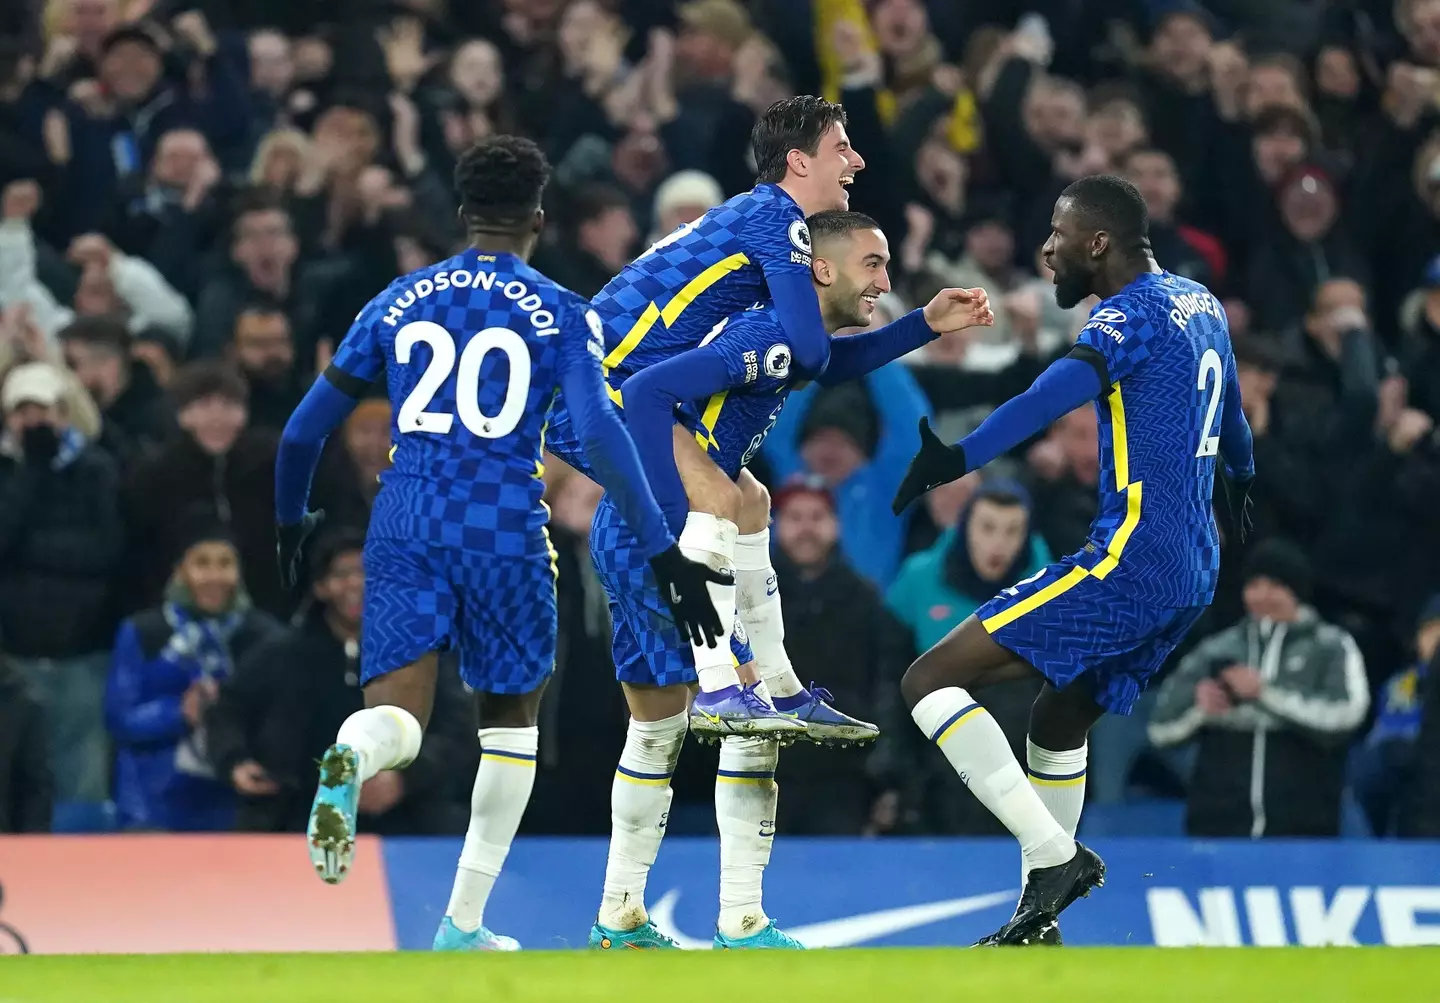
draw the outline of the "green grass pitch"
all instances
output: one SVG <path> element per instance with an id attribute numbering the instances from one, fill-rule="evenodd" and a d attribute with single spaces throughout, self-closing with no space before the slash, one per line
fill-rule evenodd
<path id="1" fill-rule="evenodd" d="M 1330 949 L 1167 950 L 1126 948 L 992 951 L 879 949 L 802 952 L 593 954 L 586 952 L 533 952 L 507 956 L 434 954 L 99 956 L 0 957 L 0 1003 L 406 1003 L 581 1003 L 603 1000 L 664 999 L 802 1001 L 896 1003 L 972 1000 L 978 1003 L 1170 1003 L 1407 1003 L 1440 999 L 1440 949 Z"/>

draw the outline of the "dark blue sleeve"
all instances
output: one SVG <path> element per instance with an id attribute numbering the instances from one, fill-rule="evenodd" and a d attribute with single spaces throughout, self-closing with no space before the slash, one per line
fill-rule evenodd
<path id="1" fill-rule="evenodd" d="M 104 708 L 107 727 L 113 737 L 121 744 L 134 744 L 178 739 L 185 734 L 187 727 L 181 709 L 181 695 L 172 693 L 146 698 L 146 681 L 155 671 L 155 660 L 144 656 L 133 622 L 126 620 L 117 635 L 104 698 Z"/>
<path id="2" fill-rule="evenodd" d="M 1255 476 L 1252 433 L 1243 411 L 1242 401 L 1235 364 L 1232 356 L 1227 362 L 1223 412 L 1220 431 L 1220 448 L 1226 473 L 1233 479 L 1247 480 Z"/>
<path id="3" fill-rule="evenodd" d="M 1103 388 L 1096 365 L 1069 354 L 1051 364 L 1035 381 L 1028 390 L 998 407 L 971 433 L 960 442 L 969 469 L 977 469 L 1039 432 L 1061 416 L 1101 394 Z"/>
<path id="4" fill-rule="evenodd" d="M 688 500 L 674 459 L 673 432 L 676 405 L 683 402 L 701 400 L 729 388 L 733 383 L 725 357 L 713 345 L 687 351 L 644 369 L 627 379 L 621 389 L 625 401 L 626 425 L 633 438 L 648 480 L 672 532 L 678 533 L 688 512 Z"/>
<path id="5" fill-rule="evenodd" d="M 808 270 L 801 271 L 787 270 L 772 276 L 767 273 L 767 282 L 780 324 L 793 353 L 793 359 L 800 377 L 818 378 L 828 364 L 831 348 L 831 339 L 824 325 L 812 279 Z"/>
<path id="6" fill-rule="evenodd" d="M 277 452 L 275 478 L 275 509 L 277 525 L 293 525 L 299 523 L 306 512 L 311 483 L 326 440 L 331 432 L 342 423 L 355 407 L 359 394 L 352 395 L 344 390 L 348 375 L 333 365 L 318 377 L 286 423 Z"/>
<path id="7" fill-rule="evenodd" d="M 603 489 L 612 494 L 625 522 L 636 535 L 642 552 L 647 559 L 669 549 L 675 542 L 646 479 L 635 446 L 606 394 L 601 362 L 604 352 L 602 327 L 598 317 L 581 304 L 567 306 L 561 323 L 558 378 L 576 435 L 583 446 L 588 461 Z M 666 454 L 673 453 L 667 428 Z"/>
<path id="8" fill-rule="evenodd" d="M 824 386 L 830 386 L 864 376 L 899 358 L 927 344 L 938 336 L 924 320 L 923 310 L 916 309 L 897 320 L 876 330 L 831 339 L 830 362 L 824 373 L 817 381 Z"/>

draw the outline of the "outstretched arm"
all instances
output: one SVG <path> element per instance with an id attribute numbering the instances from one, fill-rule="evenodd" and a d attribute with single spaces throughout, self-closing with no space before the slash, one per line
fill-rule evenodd
<path id="1" fill-rule="evenodd" d="M 1233 358 L 1227 367 L 1224 411 L 1222 417 L 1220 433 L 1220 447 L 1226 475 L 1232 479 L 1243 482 L 1253 479 L 1255 475 L 1252 433 L 1243 411 L 1243 403 Z"/>
<path id="2" fill-rule="evenodd" d="M 940 291 L 924 308 L 912 311 L 895 321 L 876 330 L 832 339 L 830 364 L 817 382 L 829 386 L 867 375 L 925 345 L 943 333 L 959 332 L 971 327 L 993 325 L 994 317 L 984 288 L 948 288 Z"/>
<path id="3" fill-rule="evenodd" d="M 275 511 L 277 525 L 288 526 L 300 523 L 306 513 L 312 479 L 328 436 L 347 418 L 369 386 L 369 381 L 358 379 L 333 364 L 318 377 L 286 423 L 277 452 L 275 487 Z"/>

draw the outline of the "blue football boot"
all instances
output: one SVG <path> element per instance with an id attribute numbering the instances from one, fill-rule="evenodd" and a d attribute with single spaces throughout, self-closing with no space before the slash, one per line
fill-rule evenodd
<path id="1" fill-rule="evenodd" d="M 451 952 L 484 951 L 510 952 L 520 950 L 520 945 L 515 939 L 495 934 L 483 926 L 472 932 L 466 932 L 457 928 L 449 916 L 443 918 L 433 940 L 432 950 Z"/>
<path id="2" fill-rule="evenodd" d="M 779 929 L 772 920 L 767 926 L 755 934 L 741 938 L 729 938 L 717 931 L 713 944 L 714 950 L 744 950 L 763 949 L 804 950 L 804 946 L 797 940 Z"/>
<path id="3" fill-rule="evenodd" d="M 774 705 L 779 712 L 793 715 L 807 726 L 803 738 L 817 744 L 843 746 L 865 744 L 875 741 L 881 733 L 876 725 L 857 719 L 837 710 L 832 706 L 833 696 L 830 692 L 813 684 L 795 696 L 775 698 Z"/>
<path id="4" fill-rule="evenodd" d="M 360 788 L 358 755 L 349 745 L 335 744 L 328 749 L 320 761 L 319 782 L 306 831 L 310 858 L 317 873 L 327 884 L 339 884 L 352 866 L 355 851 L 356 817 Z"/>
<path id="5" fill-rule="evenodd" d="M 711 693 L 701 692 L 696 695 L 689 712 L 689 729 L 701 742 L 717 742 L 728 734 L 771 738 L 787 743 L 803 736 L 808 727 L 795 716 L 781 713 L 758 691 L 757 684 L 752 686 L 733 685 Z"/>
<path id="6" fill-rule="evenodd" d="M 589 945 L 592 949 L 603 950 L 678 950 L 679 946 L 673 939 L 660 932 L 653 922 L 648 921 L 635 929 L 628 931 L 619 931 L 597 924 L 593 925 L 589 938 Z"/>

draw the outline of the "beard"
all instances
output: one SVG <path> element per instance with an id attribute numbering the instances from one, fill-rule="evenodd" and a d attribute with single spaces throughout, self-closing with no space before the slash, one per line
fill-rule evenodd
<path id="1" fill-rule="evenodd" d="M 1063 275 L 1057 272 L 1055 282 L 1055 298 L 1058 306 L 1063 309 L 1072 309 L 1092 293 L 1092 275 L 1075 269 Z"/>

